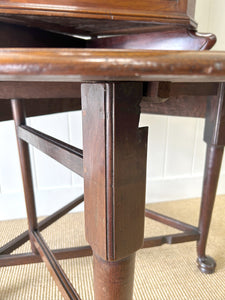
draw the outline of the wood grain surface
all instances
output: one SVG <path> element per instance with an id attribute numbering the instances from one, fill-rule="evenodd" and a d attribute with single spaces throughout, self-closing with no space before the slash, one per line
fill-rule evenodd
<path id="1" fill-rule="evenodd" d="M 198 82 L 202 81 L 209 82 L 225 81 L 225 52 L 210 52 L 206 51 L 202 52 L 194 51 L 158 51 L 136 50 L 122 50 L 72 49 L 11 49 L 8 48 L 0 50 L 0 80 L 5 81 L 90 81 L 155 81 Z"/>
<path id="2" fill-rule="evenodd" d="M 60 16 L 71 17 L 69 16 L 91 18 L 112 19 L 117 19 L 138 20 L 144 19 L 149 21 L 160 20 L 166 22 L 179 22 L 187 25 L 190 21 L 190 17 L 193 18 L 195 5 L 195 0 L 144 0 L 137 2 L 130 0 L 113 0 L 108 1 L 100 0 L 67 0 L 63 1 L 59 0 L 12 0 L 8 1 L 1 1 L 0 6 L 0 13 L 3 14 L 27 15 L 27 14 L 31 15 L 52 16 L 50 17 Z"/>

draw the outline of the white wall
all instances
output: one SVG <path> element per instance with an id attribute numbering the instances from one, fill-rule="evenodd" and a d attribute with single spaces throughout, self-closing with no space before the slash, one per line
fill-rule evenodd
<path id="1" fill-rule="evenodd" d="M 37 201 L 37 211 L 38 215 L 45 215 L 51 213 L 72 200 L 82 193 L 83 189 L 83 181 L 78 175 L 74 174 L 64 167 L 55 161 L 39 151 L 31 147 L 31 157 L 33 173 L 33 179 Z M 1 143 L 0 152 L 0 219 L 18 218 L 25 217 L 25 211 L 21 178 L 18 156 L 16 149 L 16 142 L 14 129 L 14 125 L 12 121 L 0 122 L 0 139 Z M 36 117 L 28 119 L 28 125 L 78 147 L 82 148 L 81 112 L 73 112 L 69 113 L 57 114 L 48 116 Z M 81 204 L 78 209 L 83 209 Z"/>
<path id="2" fill-rule="evenodd" d="M 157 116 L 142 115 L 141 121 L 141 125 L 148 125 L 150 130 L 149 143 L 148 175 L 147 177 L 147 201 L 162 201 L 194 197 L 201 195 L 201 187 L 205 155 L 205 145 L 202 140 L 204 125 L 204 120 L 200 119 L 173 117 Z M 217 38 L 217 43 L 213 50 L 225 50 L 225 20 L 224 16 L 225 8 L 225 0 L 197 0 L 196 7 L 196 13 L 195 18 L 199 25 L 198 32 L 211 32 L 216 34 Z M 219 194 L 225 193 L 225 163 L 223 163 L 218 189 Z"/>
<path id="3" fill-rule="evenodd" d="M 142 115 L 140 125 L 148 125 L 150 130 L 149 143 L 149 153 L 147 179 L 147 201 L 160 201 L 200 196 L 205 152 L 205 146 L 202 141 L 204 122 L 198 119 L 158 116 Z M 38 215 L 46 215 L 52 212 L 82 193 L 83 183 L 80 177 L 70 172 L 59 164 L 38 151 L 31 148 L 31 154 L 34 177 L 34 183 L 37 201 L 37 209 Z M 0 122 L 0 219 L 20 218 L 25 216 L 25 209 L 24 205 L 22 187 L 13 122 Z M 81 128 L 81 116 L 80 112 L 69 113 L 33 118 L 28 121 L 29 125 L 79 147 L 82 147 Z M 225 36 L 222 31 L 225 26 L 225 19 L 223 15 L 225 10 L 225 0 L 197 0 L 196 19 L 199 23 L 199 31 L 216 33 L 218 37 L 217 50 L 225 49 Z M 225 193 L 225 168 L 223 164 L 219 189 L 219 193 Z"/>

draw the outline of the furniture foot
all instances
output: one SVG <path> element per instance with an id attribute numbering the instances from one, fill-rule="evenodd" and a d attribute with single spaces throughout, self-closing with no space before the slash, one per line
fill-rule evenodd
<path id="1" fill-rule="evenodd" d="M 213 145 L 208 145 L 207 150 L 205 173 L 203 188 L 201 208 L 199 222 L 200 239 L 197 243 L 197 249 L 198 257 L 197 261 L 199 269 L 204 273 L 213 273 L 215 269 L 215 263 L 211 257 L 207 257 L 205 253 L 210 224 L 211 220 L 214 203 L 216 194 L 217 186 L 223 154 L 223 147 L 217 147 Z"/>
<path id="2" fill-rule="evenodd" d="M 132 299 L 133 291 L 134 268 L 135 264 L 135 254 L 130 256 L 119 261 L 112 262 L 106 261 L 94 254 L 93 260 L 94 272 L 94 284 L 95 300 L 115 300 L 115 299 L 119 300 L 123 300 Z"/>
<path id="3" fill-rule="evenodd" d="M 214 273 L 216 265 L 216 264 L 215 260 L 211 257 L 210 256 L 207 256 L 203 257 L 200 258 L 199 256 L 197 259 L 197 263 L 198 267 L 201 272 L 206 274 L 210 274 Z"/>
<path id="4" fill-rule="evenodd" d="M 197 261 L 199 269 L 204 273 L 213 273 L 216 265 L 215 261 L 210 257 L 206 256 L 205 252 L 211 219 L 216 195 L 217 187 L 223 155 L 225 142 L 224 134 L 225 126 L 224 120 L 225 110 L 225 103 L 224 99 L 225 87 L 225 83 L 219 83 L 217 98 L 212 102 L 209 100 L 207 104 L 206 121 L 205 125 L 204 140 L 207 144 L 207 149 L 204 176 L 202 198 L 199 221 L 199 228 L 200 238 L 197 244 L 197 251 L 198 257 Z"/>

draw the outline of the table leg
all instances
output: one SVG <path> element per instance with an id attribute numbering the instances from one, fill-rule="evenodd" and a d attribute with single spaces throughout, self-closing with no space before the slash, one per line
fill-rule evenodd
<path id="1" fill-rule="evenodd" d="M 94 287 L 96 300 L 128 300 L 132 299 L 132 293 L 135 252 L 143 246 L 144 227 L 145 195 L 147 140 L 147 128 L 138 128 L 140 112 L 139 104 L 142 94 L 142 83 L 98 83 L 96 84 L 83 84 L 81 88 L 83 120 L 83 144 L 85 220 L 86 237 L 92 248 L 94 255 Z"/>
<path id="2" fill-rule="evenodd" d="M 197 261 L 199 269 L 204 273 L 213 273 L 215 269 L 216 264 L 213 258 L 206 256 L 206 246 L 213 209 L 216 193 L 219 176 L 222 160 L 225 142 L 225 124 L 224 120 L 225 116 L 225 103 L 224 99 L 225 89 L 225 83 L 220 83 L 218 90 L 218 96 L 214 99 L 209 99 L 207 105 L 207 109 L 205 126 L 204 139 L 207 144 L 207 150 L 205 166 L 204 178 L 202 196 L 202 200 L 200 212 L 199 223 L 200 239 L 197 244 L 197 251 L 198 257 Z"/>
<path id="3" fill-rule="evenodd" d="M 134 265 L 135 267 L 135 254 L 119 261 L 111 262 L 106 261 L 99 257 L 95 255 L 93 259 L 94 273 L 94 291 L 96 299 L 108 299 L 112 300 L 119 299 L 132 299 L 133 293 Z"/>
<path id="4" fill-rule="evenodd" d="M 200 239 L 197 244 L 197 249 L 198 257 L 197 261 L 199 269 L 204 273 L 213 273 L 215 270 L 216 264 L 213 258 L 205 255 L 206 247 L 209 230 L 213 209 L 216 193 L 220 170 L 223 154 L 223 147 L 218 147 L 214 145 L 208 145 L 207 150 L 205 168 L 205 173 L 203 185 L 202 199 L 200 213 L 199 223 Z"/>
<path id="5" fill-rule="evenodd" d="M 32 174 L 30 160 L 29 149 L 28 144 L 19 138 L 17 132 L 17 127 L 21 125 L 25 125 L 26 122 L 25 113 L 22 100 L 13 99 L 11 102 L 13 117 L 15 123 L 17 140 L 19 155 L 21 169 L 22 175 L 24 192 L 25 198 L 27 217 L 28 223 L 28 227 L 30 239 L 32 252 L 37 253 L 37 251 L 33 241 L 31 231 L 36 230 L 37 228 L 37 222 L 35 202 L 34 193 L 33 189 Z"/>

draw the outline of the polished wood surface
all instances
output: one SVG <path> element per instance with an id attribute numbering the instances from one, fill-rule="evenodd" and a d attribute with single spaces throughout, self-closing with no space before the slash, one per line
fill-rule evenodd
<path id="1" fill-rule="evenodd" d="M 205 118 L 207 102 L 212 102 L 216 101 L 218 87 L 218 83 L 178 83 L 162 82 L 156 83 L 149 82 L 144 84 L 143 95 L 140 105 L 142 113 L 146 113 L 166 115 Z M 27 117 L 50 114 L 60 112 L 67 112 L 81 109 L 81 102 L 80 83 L 45 82 L 30 82 L 28 86 L 25 82 L 0 82 L 0 97 L 9 98 L 20 98 L 24 99 L 24 104 L 26 108 L 26 113 Z M 0 121 L 3 121 L 12 119 L 12 115 L 10 103 L 7 99 L 0 99 L 1 110 L 0 111 Z M 46 95 L 53 98 L 45 99 Z M 55 97 L 61 97 L 61 99 L 55 99 Z M 71 97 L 77 97 L 75 99 Z"/>
<path id="2" fill-rule="evenodd" d="M 26 108 L 27 117 L 44 115 L 65 112 L 80 110 L 81 109 L 81 105 L 80 98 L 76 99 L 72 98 L 53 99 L 55 98 L 45 99 L 36 99 L 36 97 L 33 98 L 35 99 L 28 99 L 24 100 L 24 101 Z M 9 101 L 6 99 L 0 99 L 1 110 L 0 111 L 0 121 L 4 121 L 11 120 L 12 118 L 12 113 Z"/>
<path id="3" fill-rule="evenodd" d="M 86 238 L 92 248 L 94 255 L 94 287 L 96 300 L 131 299 L 132 295 L 134 263 L 134 253 L 143 246 L 144 230 L 145 186 L 146 176 L 147 136 L 148 128 L 138 128 L 140 113 L 139 103 L 142 95 L 142 83 L 112 83 L 82 84 L 83 143 L 84 147 L 84 183 L 85 205 L 85 226 Z"/>
<path id="4" fill-rule="evenodd" d="M 218 87 L 218 93 L 215 101 L 208 101 L 207 106 L 205 127 L 204 134 L 204 140 L 207 145 L 206 161 L 205 166 L 203 186 L 202 193 L 202 200 L 199 221 L 199 229 L 201 234 L 197 245 L 198 259 L 198 266 L 201 271 L 205 273 L 210 273 L 214 272 L 216 264 L 214 260 L 210 257 L 206 256 L 206 246 L 209 229 L 212 215 L 213 208 L 222 161 L 225 143 L 224 134 L 225 124 L 224 126 L 225 106 L 225 84 L 221 83 Z"/>
<path id="5" fill-rule="evenodd" d="M 138 248 L 159 246 L 165 243 L 176 243 L 198 240 L 198 266 L 202 272 L 211 273 L 215 270 L 215 261 L 205 254 L 205 249 L 224 146 L 223 131 L 224 84 L 216 81 L 225 81 L 225 52 L 171 51 L 122 50 L 58 49 L 1 49 L 0 66 L 0 77 L 8 84 L 10 79 L 17 83 L 30 82 L 40 87 L 41 81 L 54 86 L 53 79 L 61 84 L 65 81 L 71 82 L 89 79 L 89 83 L 82 83 L 82 108 L 83 112 L 84 160 L 81 151 L 79 163 L 84 162 L 86 235 L 94 254 L 96 261 L 94 269 L 96 300 L 111 299 L 114 290 L 119 299 L 130 300 L 133 282 L 133 262 L 123 265 L 123 261 L 131 262 Z M 208 145 L 200 220 L 197 228 L 151 211 L 145 214 L 158 221 L 182 230 L 184 232 L 163 236 L 153 237 L 143 240 L 146 146 L 146 129 L 138 129 L 141 101 L 167 101 L 173 96 L 181 95 L 195 99 L 205 96 L 208 100 L 206 119 L 205 138 Z M 52 252 L 41 238 L 36 221 L 33 198 L 29 201 L 29 193 L 32 193 L 32 181 L 29 185 L 25 184 L 31 238 L 34 254 L 38 250 L 41 255 L 33 254 L 15 256 L 3 255 L 0 259 L 1 266 L 40 261 L 40 255 L 51 271 L 66 299 L 70 293 L 74 294 L 71 299 L 79 299 L 54 257 Z M 68 151 L 70 147 L 30 128 L 25 125 L 25 117 L 20 100 L 13 100 L 18 143 L 30 142 L 51 156 L 68 165 Z M 53 253 L 59 258 L 66 258 L 92 254 L 91 248 L 83 248 L 63 249 Z M 30 164 L 28 159 L 21 165 L 23 173 L 30 172 Z M 11 243 L 7 246 L 12 249 L 21 242 L 19 237 L 15 244 Z M 120 277 L 120 281 L 111 281 L 108 272 L 115 277 Z M 161 83 L 151 81 L 159 78 L 165 81 Z M 54 145 L 61 154 L 57 157 Z M 182 81 L 182 83 L 172 83 L 167 81 Z M 23 88 L 17 89 L 23 95 Z M 7 99 L 7 89 L 3 92 Z M 22 121 L 16 121 L 19 115 Z M 103 282 L 106 289 L 102 290 Z M 54 264 L 56 269 L 51 269 Z"/>
<path id="6" fill-rule="evenodd" d="M 69 169 L 81 176 L 83 176 L 83 155 L 82 150 L 61 141 L 43 133 L 36 130 L 28 126 L 20 125 L 17 129 L 18 135 L 21 140 L 35 147 L 41 151 L 57 161 Z"/>
<path id="7" fill-rule="evenodd" d="M 198 52 L 212 47 L 216 40 L 215 35 L 207 35 L 196 33 L 196 24 L 193 19 L 196 0 L 143 0 L 138 2 L 127 0 L 104 1 L 100 0 L 67 0 L 63 1 L 57 0 L 6 0 L 0 2 L 0 22 L 0 32 L 4 32 L 0 40 L 0 59 L 0 103 L 1 107 L 0 120 L 11 118 L 6 101 L 11 98 L 23 100 L 27 107 L 27 115 L 35 115 L 80 108 L 80 97 L 82 102 L 84 150 L 80 150 L 26 126 L 22 100 L 13 100 L 13 113 L 16 126 L 27 207 L 29 230 L 8 243 L 0 249 L 0 266 L 31 263 L 44 261 L 57 284 L 65 299 L 81 299 L 56 260 L 84 256 L 94 254 L 94 282 L 95 300 L 132 300 L 135 252 L 142 247 L 155 247 L 166 243 L 170 244 L 191 241 L 198 241 L 198 267 L 202 272 L 213 273 L 215 268 L 215 261 L 205 254 L 206 244 L 224 146 L 223 130 L 224 108 L 224 86 L 225 76 L 225 52 Z M 143 239 L 144 233 L 144 209 L 147 142 L 147 128 L 138 128 L 140 111 L 150 113 L 159 113 L 202 117 L 206 114 L 205 138 L 208 148 L 206 162 L 201 210 L 198 228 L 153 211 L 145 211 L 146 216 L 184 232 Z M 85 201 L 85 222 L 86 236 L 90 246 L 62 249 L 51 251 L 39 232 L 83 200 L 82 196 L 37 224 L 28 149 L 29 143 L 84 177 Z M 8 254 L 28 239 L 29 233 L 33 253 L 14 255 Z M 63 34 L 88 36 L 93 39 L 88 42 Z M 82 49 L 87 47 L 108 49 Z M 63 101 L 63 106 L 59 105 L 57 101 Z M 106 38 L 102 35 L 116 35 Z M 20 49 L 11 47 L 30 47 Z"/>
<path id="8" fill-rule="evenodd" d="M 71 81 L 79 82 L 84 81 L 155 81 L 161 80 L 164 81 L 182 82 L 215 82 L 224 81 L 225 77 L 225 56 L 224 52 L 220 52 L 176 51 L 158 51 L 136 50 L 106 50 L 88 49 L 84 50 L 78 49 L 8 49 L 0 49 L 0 81 L 7 81 Z"/>
<path id="9" fill-rule="evenodd" d="M 0 82 L 0 103 L 1 107 L 0 114 L 0 121 L 4 121 L 12 119 L 12 113 L 10 103 L 7 99 L 23 99 L 26 110 L 26 115 L 27 117 L 64 112 L 79 110 L 81 109 L 81 105 L 80 96 L 81 98 L 80 88 L 81 84 L 72 82 L 59 82 L 31 82 L 28 84 L 25 82 Z"/>
<path id="10" fill-rule="evenodd" d="M 190 117 L 205 118 L 206 114 L 206 110 L 207 102 L 211 103 L 212 102 L 216 101 L 219 83 L 182 83 L 160 82 L 151 82 L 144 85 L 144 90 L 143 97 L 141 103 L 141 110 L 143 113 L 147 113 L 164 115 L 179 116 Z"/>
<path id="11" fill-rule="evenodd" d="M 28 230 L 30 238 L 31 248 L 33 253 L 37 253 L 32 236 L 32 231 L 37 230 L 38 222 L 37 224 L 36 210 L 35 197 L 33 187 L 33 183 L 31 165 L 30 161 L 29 148 L 28 144 L 21 140 L 18 136 L 18 132 L 17 130 L 18 126 L 26 124 L 26 117 L 22 101 L 13 99 L 11 102 L 13 115 L 15 126 L 17 143 L 18 147 L 21 170 L 23 182 L 24 194 L 26 206 L 26 210 L 28 226 Z"/>
<path id="12" fill-rule="evenodd" d="M 94 38 L 87 42 L 87 47 L 93 48 L 128 49 L 166 50 L 206 50 L 211 49 L 214 45 L 216 41 L 215 35 L 211 34 L 202 34 L 184 27 L 173 26 L 165 28 L 163 30 L 156 27 L 150 31 L 142 33 L 134 34 L 130 34 L 98 38 Z"/>
<path id="13" fill-rule="evenodd" d="M 72 34 L 96 35 L 109 34 L 133 31 L 140 32 L 145 28 L 150 28 L 153 26 L 161 26 L 167 24 L 175 24 L 195 28 L 196 24 L 193 20 L 195 5 L 195 0 L 142 0 L 138 2 L 130 0 L 117 0 L 111 1 L 97 0 L 68 0 L 64 1 L 56 0 L 43 0 L 39 1 L 35 0 L 15 0 L 11 1 L 1 1 L 0 6 L 0 19 L 6 22 L 13 23 L 23 24 L 54 31 Z M 88 23 L 85 19 L 89 19 Z"/>
<path id="14" fill-rule="evenodd" d="M 99 299 L 112 300 L 119 299 L 123 300 L 128 299 L 132 299 L 133 293 L 134 268 L 135 266 L 135 256 L 134 254 L 120 261 L 112 262 L 107 262 L 103 260 L 95 255 L 93 257 L 94 279 L 94 287 L 95 299 Z M 113 289 L 111 288 L 113 284 Z"/>
<path id="15" fill-rule="evenodd" d="M 77 292 L 71 283 L 69 279 L 58 262 L 41 235 L 38 231 L 33 231 L 32 233 L 32 237 L 37 250 L 41 257 L 43 261 L 46 265 L 49 271 L 54 277 L 55 282 L 59 288 L 64 299 L 67 300 L 81 300 L 81 299 Z"/>
<path id="16" fill-rule="evenodd" d="M 140 248 L 143 242 L 144 228 L 145 182 L 146 170 L 147 140 L 147 128 L 138 128 L 140 109 L 138 105 L 141 99 L 142 91 L 142 83 L 133 83 L 103 84 L 86 84 L 82 85 L 83 140 L 84 148 L 84 181 L 85 201 L 86 237 L 95 254 L 109 261 L 119 260 L 130 255 Z M 93 97 L 99 100 L 93 101 Z M 94 197 L 97 201 L 92 201 Z"/>
<path id="17" fill-rule="evenodd" d="M 130 17 L 133 15 L 138 16 L 138 15 L 149 16 L 153 11 L 157 15 L 164 13 L 164 15 L 168 14 L 169 16 L 170 13 L 176 15 L 189 14 L 193 17 L 195 2 L 194 0 L 142 0 L 138 3 L 131 0 L 116 0 L 112 1 L 96 0 L 63 0 L 63 4 L 61 0 L 12 0 L 8 1 L 6 0 L 2 0 L 0 6 L 4 12 L 4 9 L 31 10 L 29 12 L 31 15 L 32 11 L 43 11 L 43 14 L 50 14 L 49 11 L 54 11 L 58 12 L 63 11 L 66 15 L 66 12 L 75 12 L 95 14 L 104 15 L 108 14 L 112 16 L 113 14 L 126 15 Z"/>
<path id="18" fill-rule="evenodd" d="M 210 102 L 216 101 L 218 87 L 218 83 L 193 83 L 150 82 L 144 83 L 143 96 L 140 105 L 142 113 L 158 114 L 165 115 L 192 117 L 205 118 L 206 112 L 207 101 Z M 9 98 L 20 98 L 24 99 L 24 104 L 26 108 L 26 113 L 27 117 L 50 114 L 60 112 L 67 112 L 81 109 L 81 100 L 80 83 L 44 82 L 30 82 L 28 86 L 25 82 L 0 82 L 0 97 Z M 1 108 L 0 113 L 0 121 L 3 121 L 12 119 L 12 115 L 10 103 L 7 99 L 0 99 Z M 45 98 L 51 96 L 52 97 L 47 99 Z M 57 99 L 54 97 L 60 97 Z M 77 97 L 75 99 L 71 97 Z"/>

